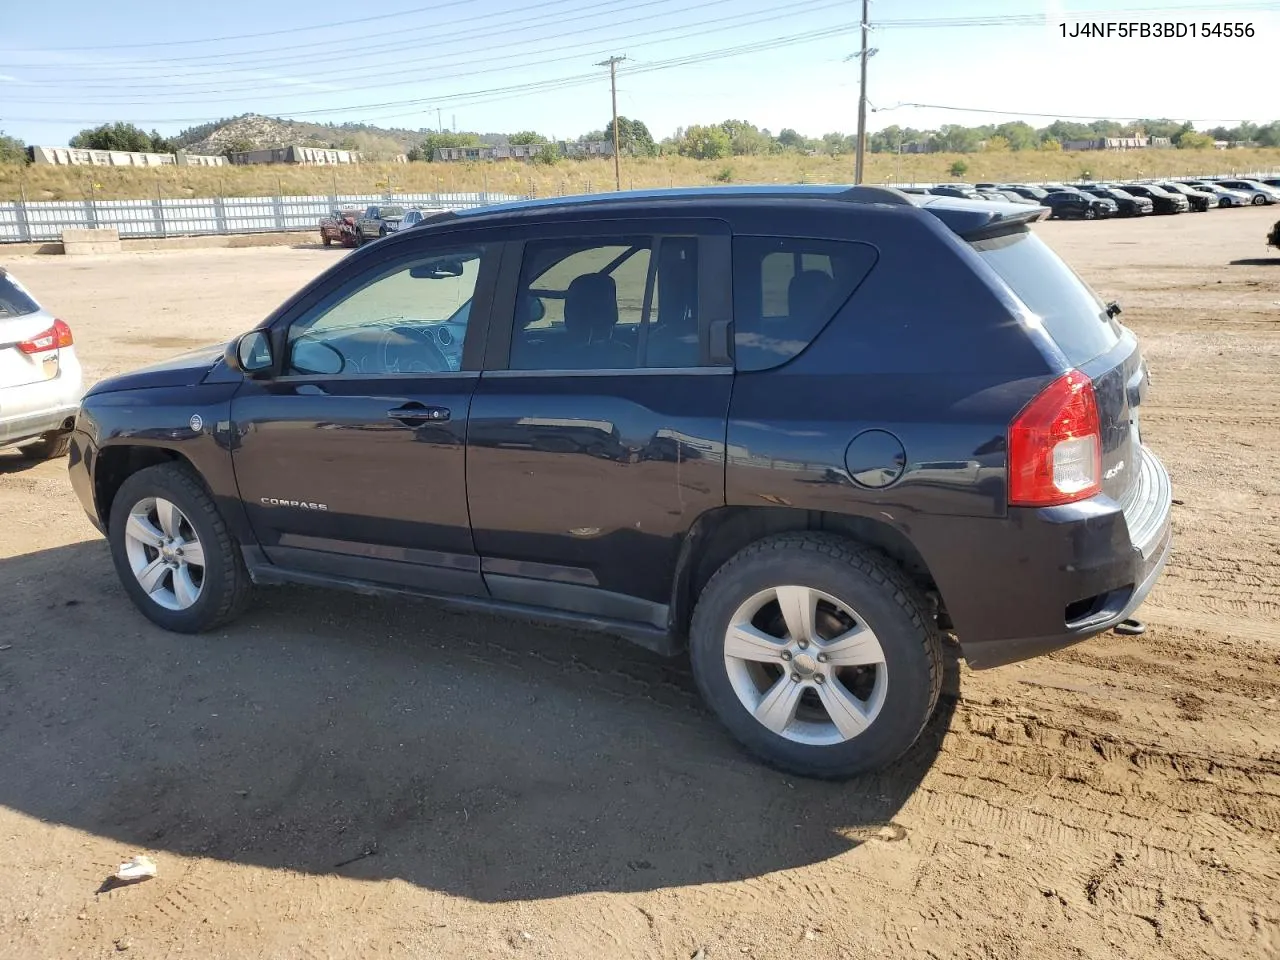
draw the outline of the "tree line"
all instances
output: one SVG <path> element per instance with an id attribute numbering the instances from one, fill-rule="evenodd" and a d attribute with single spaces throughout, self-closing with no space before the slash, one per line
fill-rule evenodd
<path id="1" fill-rule="evenodd" d="M 1255 143 L 1264 147 L 1280 147 L 1280 120 L 1261 125 L 1246 121 L 1236 126 L 1196 131 L 1191 123 L 1161 118 L 1124 123 L 1104 119 L 1087 123 L 1059 120 L 1038 128 L 1022 121 L 980 126 L 944 125 L 934 130 L 891 125 L 868 135 L 867 148 L 871 153 L 922 152 L 967 153 L 1062 149 L 1067 142 L 1117 137 L 1163 137 L 1180 149 L 1206 149 L 1218 141 Z M 776 134 L 740 119 L 678 128 L 673 136 L 657 142 L 643 121 L 618 117 L 619 151 L 628 156 L 680 155 L 700 159 L 792 153 L 846 155 L 856 151 L 855 135 L 833 132 L 810 138 L 786 127 Z M 219 128 L 216 123 L 188 130 L 173 139 L 128 123 L 116 122 L 82 130 L 68 142 L 71 147 L 136 152 L 170 153 L 201 135 L 207 135 Z M 555 163 L 562 159 L 558 145 L 550 138 L 529 129 L 508 135 L 423 130 L 422 139 L 406 150 L 409 161 L 433 161 L 437 148 L 540 143 L 547 145 L 534 159 L 541 163 Z M 0 131 L 0 163 L 20 163 L 26 158 L 26 144 Z M 613 141 L 613 120 L 577 138 L 576 142 Z M 357 139 L 349 133 L 331 144 L 338 149 L 358 149 Z M 225 152 L 254 149 L 257 145 L 246 138 L 227 145 Z M 340 129 L 372 133 L 377 129 L 349 123 Z"/>

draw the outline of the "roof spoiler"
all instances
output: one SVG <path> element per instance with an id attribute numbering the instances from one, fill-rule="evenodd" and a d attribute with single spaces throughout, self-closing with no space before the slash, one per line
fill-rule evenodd
<path id="1" fill-rule="evenodd" d="M 1012 231 L 1017 228 L 1045 218 L 1051 211 L 1049 207 L 1037 206 L 1033 207 L 1027 206 L 1026 210 L 1007 211 L 1003 210 L 994 212 L 988 222 L 972 229 L 964 231 L 961 235 L 967 241 L 977 241 Z"/>
<path id="2" fill-rule="evenodd" d="M 914 205 L 908 194 L 894 188 L 877 186 L 857 185 L 846 190 L 837 195 L 836 199 L 849 202 L 876 203 L 884 203 L 900 205 Z"/>

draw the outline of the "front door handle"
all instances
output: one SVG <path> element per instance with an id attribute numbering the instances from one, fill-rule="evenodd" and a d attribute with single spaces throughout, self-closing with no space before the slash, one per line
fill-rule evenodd
<path id="1" fill-rule="evenodd" d="M 427 422 L 444 422 L 450 419 L 451 413 L 448 408 L 436 406 L 428 406 L 415 401 L 387 411 L 387 417 L 408 424 L 415 424 Z"/>

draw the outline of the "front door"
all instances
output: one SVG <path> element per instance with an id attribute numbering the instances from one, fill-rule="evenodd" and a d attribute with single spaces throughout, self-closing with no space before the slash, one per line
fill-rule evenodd
<path id="1" fill-rule="evenodd" d="M 367 268 L 334 280 L 334 289 L 283 322 L 288 331 L 273 338 L 285 354 L 276 377 L 248 380 L 232 402 L 233 460 L 241 495 L 266 559 L 288 569 L 452 593 L 484 594 L 467 513 L 464 448 L 469 407 L 478 377 L 479 339 L 483 337 L 499 248 L 457 244 L 425 237 L 421 243 L 391 245 L 384 257 L 369 259 Z"/>
<path id="2" fill-rule="evenodd" d="M 728 232 L 721 222 L 678 221 L 530 226 L 505 257 L 484 371 L 473 400 L 467 448 L 469 502 L 475 541 L 487 587 L 496 598 L 665 627 L 674 570 L 684 536 L 699 514 L 724 504 L 724 437 L 733 376 L 727 357 L 716 359 L 708 330 L 730 318 Z"/>

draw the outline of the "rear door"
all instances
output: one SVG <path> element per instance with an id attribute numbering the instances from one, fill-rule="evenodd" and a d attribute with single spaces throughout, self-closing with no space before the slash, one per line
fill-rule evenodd
<path id="1" fill-rule="evenodd" d="M 724 504 L 724 441 L 733 374 L 725 343 L 713 350 L 713 331 L 726 338 L 730 311 L 729 227 L 720 221 L 661 219 L 521 227 L 506 252 L 483 373 L 473 398 L 467 444 L 468 501 L 475 543 L 488 589 L 497 598 L 665 627 L 674 570 L 684 536 L 699 514 Z"/>

